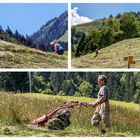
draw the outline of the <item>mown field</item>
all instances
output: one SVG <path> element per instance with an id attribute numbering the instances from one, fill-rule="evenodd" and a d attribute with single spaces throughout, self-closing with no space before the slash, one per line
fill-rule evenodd
<path id="1" fill-rule="evenodd" d="M 56 136 L 113 136 L 122 136 L 126 137 L 130 136 L 131 137 L 140 136 L 140 105 L 132 103 L 129 103 L 117 101 L 110 101 L 111 107 L 111 128 L 110 132 L 106 133 L 105 135 L 101 135 L 98 129 L 91 126 L 91 125 L 90 121 L 94 111 L 94 108 L 90 107 L 87 107 L 83 106 L 79 108 L 77 107 L 70 109 L 72 115 L 71 118 L 71 125 L 64 130 L 59 131 L 57 130 L 48 130 L 47 127 L 43 128 L 40 128 L 31 124 L 31 121 L 43 115 L 43 114 L 47 114 L 47 112 L 61 104 L 65 101 L 79 101 L 90 102 L 96 99 L 91 98 L 66 96 L 55 96 L 39 94 L 28 94 L 30 93 L 22 94 L 17 94 L 0 92 L 0 97 L 0 136 Z"/>
<path id="2" fill-rule="evenodd" d="M 72 67 L 75 68 L 128 68 L 128 65 L 126 61 L 124 61 L 124 57 L 127 56 L 134 56 L 134 60 L 136 61 L 136 64 L 133 64 L 129 67 L 134 68 L 140 68 L 140 38 L 135 38 L 133 39 L 127 39 L 116 43 L 100 50 L 99 51 L 99 55 L 95 58 L 94 59 L 95 53 L 96 52 L 94 52 L 90 54 L 85 55 L 78 58 L 73 58 L 72 61 Z"/>
<path id="3" fill-rule="evenodd" d="M 67 63 L 68 58 L 67 53 L 66 51 L 65 54 L 63 56 L 57 55 L 53 53 L 44 52 L 39 50 L 27 47 L 22 45 L 11 43 L 4 41 L 0 40 L 0 68 L 67 68 Z"/>

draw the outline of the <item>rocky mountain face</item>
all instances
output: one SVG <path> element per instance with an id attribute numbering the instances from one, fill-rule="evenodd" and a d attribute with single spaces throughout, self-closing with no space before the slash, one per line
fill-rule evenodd
<path id="1" fill-rule="evenodd" d="M 68 12 L 66 11 L 63 13 L 58 17 L 56 17 L 50 20 L 44 25 L 36 32 L 31 35 L 31 37 L 33 41 L 33 47 L 39 49 L 43 50 L 44 51 L 50 51 L 51 49 L 49 43 L 50 45 L 50 42 L 55 40 L 56 41 L 61 44 L 64 48 L 66 51 L 68 48 L 68 34 L 67 36 L 68 30 Z"/>

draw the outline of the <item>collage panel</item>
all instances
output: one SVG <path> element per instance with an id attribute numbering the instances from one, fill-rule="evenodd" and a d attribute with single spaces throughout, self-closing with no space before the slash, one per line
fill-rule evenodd
<path id="1" fill-rule="evenodd" d="M 0 83 L 0 127 L 0 136 L 13 136 L 60 137 L 117 137 L 140 137 L 140 131 L 139 127 L 140 121 L 140 86 L 139 82 L 140 78 L 140 72 L 0 72 L 0 81 L 5 81 Z"/>
<path id="2" fill-rule="evenodd" d="M 123 69 L 132 68 L 140 68 L 140 11 L 140 3 L 72 3 L 71 9 L 72 19 L 71 23 L 72 25 L 71 33 L 72 59 L 72 68 L 90 68 L 94 69 L 107 68 L 120 69 L 125 68 Z"/>
<path id="3" fill-rule="evenodd" d="M 0 3 L 0 60 L 0 68 L 34 68 L 38 69 L 45 68 L 68 68 L 68 3 Z"/>
<path id="4" fill-rule="evenodd" d="M 69 1 L 65 2 L 53 0 L 50 4 L 47 0 L 43 3 L 34 2 L 20 3 L 0 3 L 0 94 L 0 139 L 4 137 L 30 137 L 31 139 L 36 137 L 72 138 L 78 139 L 81 138 L 101 138 L 129 137 L 134 138 L 140 137 L 140 57 L 140 3 L 95 3 L 94 1 L 90 3 L 75 2 Z"/>

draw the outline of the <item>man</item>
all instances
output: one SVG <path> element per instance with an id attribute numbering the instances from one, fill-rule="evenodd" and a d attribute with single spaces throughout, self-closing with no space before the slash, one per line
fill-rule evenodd
<path id="1" fill-rule="evenodd" d="M 95 112 L 91 120 L 91 122 L 93 126 L 97 126 L 100 127 L 101 131 L 101 133 L 106 133 L 106 129 L 105 131 L 100 123 L 102 122 L 100 121 L 103 121 L 106 128 L 109 128 L 110 126 L 110 120 L 109 111 L 110 113 L 109 106 L 109 101 L 108 97 L 109 91 L 106 85 L 107 79 L 106 81 L 106 76 L 104 75 L 99 75 L 98 80 L 98 82 L 100 89 L 98 93 L 98 97 L 96 101 L 89 104 L 91 105 L 91 106 L 96 108 Z"/>
<path id="2" fill-rule="evenodd" d="M 94 59 L 95 58 L 97 57 L 99 52 L 98 51 L 98 47 L 95 51 L 96 55 L 95 53 Z"/>
<path id="3" fill-rule="evenodd" d="M 51 46 L 54 52 L 59 55 L 63 55 L 64 53 L 64 48 L 59 44 L 54 41 L 50 43 Z"/>

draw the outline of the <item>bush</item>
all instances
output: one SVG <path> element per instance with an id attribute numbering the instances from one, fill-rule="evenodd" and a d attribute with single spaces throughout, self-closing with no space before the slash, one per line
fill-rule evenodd
<path id="1" fill-rule="evenodd" d="M 78 97 L 82 96 L 81 93 L 76 91 L 74 95 L 74 96 Z"/>
<path id="2" fill-rule="evenodd" d="M 138 91 L 134 96 L 134 103 L 138 103 L 139 105 L 140 101 L 140 91 L 138 89 Z"/>
<path id="3" fill-rule="evenodd" d="M 53 91 L 50 89 L 46 89 L 41 92 L 43 94 L 55 95 Z"/>
<path id="4" fill-rule="evenodd" d="M 60 96 L 65 96 L 66 94 L 62 91 L 61 91 L 57 94 Z"/>
<path id="5" fill-rule="evenodd" d="M 88 83 L 90 82 L 84 81 L 80 84 L 79 88 L 79 92 L 80 92 L 82 96 L 90 96 L 92 93 L 93 88 L 92 84 Z"/>

